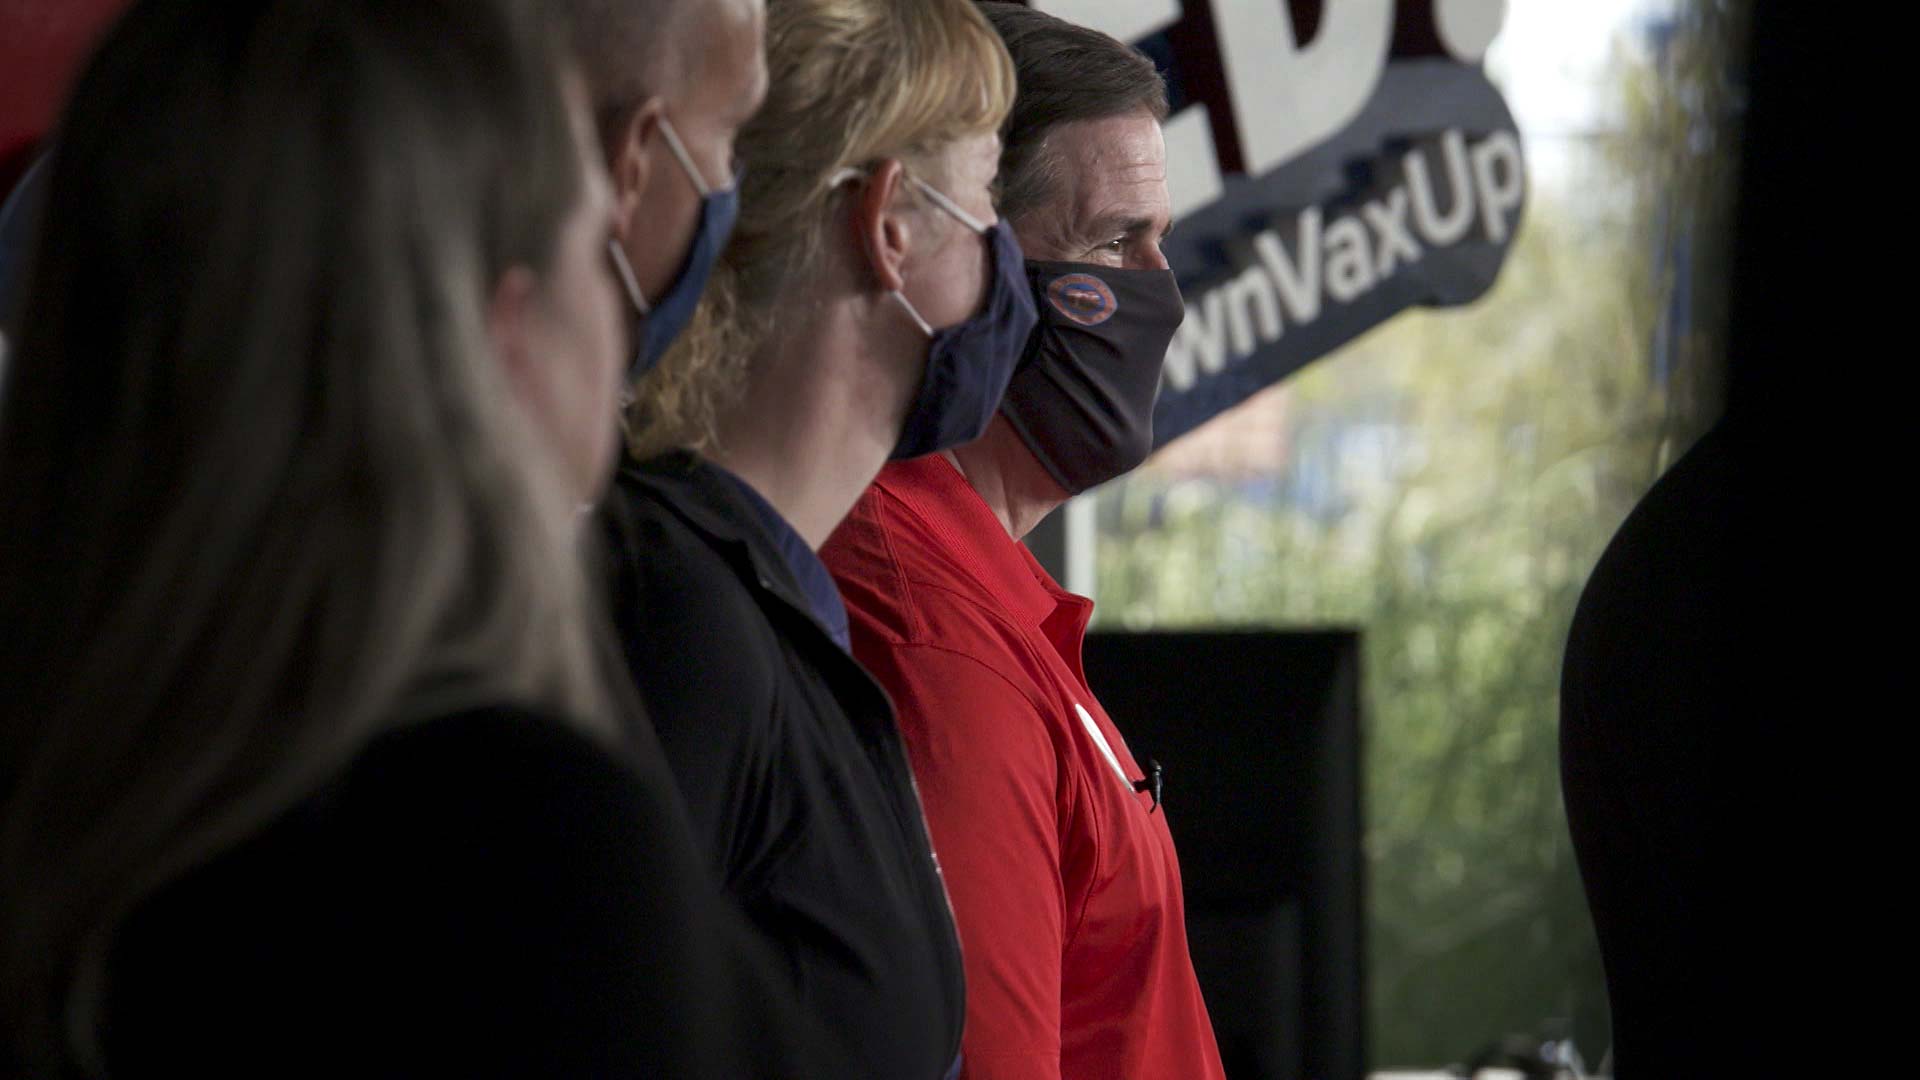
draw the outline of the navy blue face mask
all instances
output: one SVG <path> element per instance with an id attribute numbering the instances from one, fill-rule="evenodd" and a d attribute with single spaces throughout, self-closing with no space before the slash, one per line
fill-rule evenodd
<path id="1" fill-rule="evenodd" d="M 737 218 L 739 203 L 739 175 L 729 187 L 716 191 L 709 188 L 669 121 L 662 115 L 660 131 L 677 162 L 702 199 L 700 219 L 680 273 L 655 304 L 648 304 L 618 240 L 608 240 L 608 251 L 621 282 L 640 317 L 634 352 L 628 371 L 629 384 L 637 381 L 656 365 L 673 341 L 691 321 L 714 265 L 725 246 Z"/>
<path id="2" fill-rule="evenodd" d="M 1004 219 L 987 227 L 940 192 L 916 178 L 908 178 L 941 209 L 987 239 L 992 263 L 985 299 L 978 313 L 958 324 L 935 331 L 897 289 L 890 294 L 931 340 L 922 382 L 891 455 L 893 460 L 910 459 L 968 443 L 982 436 L 996 411 L 1038 315 L 1026 278 L 1022 251 Z"/>

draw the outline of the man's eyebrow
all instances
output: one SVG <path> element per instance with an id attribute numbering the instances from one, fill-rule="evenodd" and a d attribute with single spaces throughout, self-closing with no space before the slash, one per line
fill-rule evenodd
<path id="1" fill-rule="evenodd" d="M 1157 225 L 1152 218 L 1139 215 L 1109 215 L 1096 218 L 1086 227 L 1084 239 L 1092 243 L 1098 243 L 1119 236 L 1135 236 L 1152 232 Z M 1170 229 L 1171 225 L 1159 232 L 1163 238 Z"/>

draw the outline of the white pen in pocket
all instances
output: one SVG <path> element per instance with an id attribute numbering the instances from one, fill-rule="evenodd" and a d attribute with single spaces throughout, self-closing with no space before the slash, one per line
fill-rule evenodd
<path id="1" fill-rule="evenodd" d="M 1109 743 L 1096 721 L 1084 707 L 1076 702 L 1074 707 L 1085 729 L 1113 770 L 1116 776 L 1129 791 L 1134 790 L 1134 783 L 1126 774 Z"/>

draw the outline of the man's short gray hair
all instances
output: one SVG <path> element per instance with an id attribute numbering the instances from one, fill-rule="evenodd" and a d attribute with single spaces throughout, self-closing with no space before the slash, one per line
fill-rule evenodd
<path id="1" fill-rule="evenodd" d="M 1050 201 L 1057 188 L 1058 161 L 1046 145 L 1052 129 L 1077 121 L 1102 119 L 1145 111 L 1158 120 L 1166 119 L 1168 104 L 1164 83 L 1153 63 L 1141 52 L 1103 33 L 1009 2 L 984 0 L 979 5 L 1007 45 L 1017 70 L 1018 90 L 1014 108 L 1002 132 L 999 213 L 1012 221 Z"/>
<path id="2" fill-rule="evenodd" d="M 677 40 L 682 21 L 709 0 L 552 0 L 554 12 L 563 22 L 565 38 L 587 84 L 593 115 L 603 143 L 611 148 L 613 135 L 641 103 L 685 76 L 684 43 Z"/>

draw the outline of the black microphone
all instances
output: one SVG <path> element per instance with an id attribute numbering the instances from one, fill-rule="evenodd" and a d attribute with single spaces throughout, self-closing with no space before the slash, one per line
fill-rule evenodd
<path id="1" fill-rule="evenodd" d="M 1149 813 L 1156 811 L 1161 803 L 1163 786 L 1163 769 L 1157 759 L 1149 759 L 1147 777 L 1132 782 L 1132 787 L 1135 792 L 1152 791 L 1152 806 Z"/>

